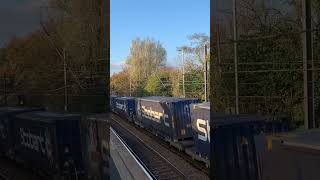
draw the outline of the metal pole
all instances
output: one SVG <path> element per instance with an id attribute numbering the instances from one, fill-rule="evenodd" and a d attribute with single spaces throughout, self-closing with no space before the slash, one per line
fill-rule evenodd
<path id="1" fill-rule="evenodd" d="M 208 79 L 207 70 L 207 46 L 205 43 L 204 48 L 204 80 L 205 96 L 205 102 L 209 101 L 208 100 L 207 91 L 207 77 Z"/>
<path id="2" fill-rule="evenodd" d="M 64 66 L 64 83 L 65 89 L 64 87 L 65 91 L 65 101 L 64 110 L 67 111 L 68 111 L 68 107 L 67 94 L 67 79 L 66 64 L 66 57 L 65 48 L 63 51 Z"/>
<path id="3" fill-rule="evenodd" d="M 5 101 L 5 105 L 7 105 L 7 81 L 6 77 L 7 79 L 6 74 L 5 72 L 4 77 L 4 91 Z"/>
<path id="4" fill-rule="evenodd" d="M 235 102 L 236 114 L 239 114 L 239 100 L 238 83 L 238 65 L 237 48 L 237 22 L 236 13 L 237 9 L 236 4 L 236 0 L 233 0 L 233 22 L 234 40 L 234 63 L 235 69 L 234 67 L 235 73 Z"/>
<path id="5" fill-rule="evenodd" d="M 303 27 L 304 31 L 303 36 L 303 48 L 304 80 L 304 113 L 305 117 L 304 124 L 306 129 L 316 128 L 314 127 L 316 126 L 315 119 L 314 98 L 314 92 L 313 71 L 312 49 L 312 44 L 311 23 L 311 1 L 309 0 L 303 0 Z"/>
<path id="6" fill-rule="evenodd" d="M 220 34 L 219 25 L 217 21 L 216 25 L 217 29 L 216 27 L 217 31 L 217 61 L 218 59 L 217 64 L 220 65 L 221 59 L 220 44 Z M 219 71 L 221 72 L 220 68 Z"/>
<path id="7" fill-rule="evenodd" d="M 182 72 L 183 78 L 183 97 L 187 97 L 185 95 L 185 72 L 184 63 L 185 65 L 184 58 L 184 48 L 182 48 L 182 58 L 183 64 L 182 68 L 183 74 Z"/>

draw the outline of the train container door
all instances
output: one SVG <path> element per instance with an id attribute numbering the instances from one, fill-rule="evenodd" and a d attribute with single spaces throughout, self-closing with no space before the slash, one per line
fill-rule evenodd
<path id="1" fill-rule="evenodd" d="M 129 98 L 126 100 L 127 106 L 127 113 L 128 119 L 132 122 L 133 122 L 136 115 L 136 104 L 135 104 L 136 102 L 134 98 Z"/>
<path id="2" fill-rule="evenodd" d="M 59 167 L 68 173 L 76 176 L 77 175 L 82 175 L 85 173 L 84 170 L 84 166 L 82 154 L 83 153 L 82 148 L 82 140 L 80 132 L 81 128 L 80 123 L 80 117 L 76 119 L 71 119 L 67 118 L 62 120 L 57 120 L 56 123 L 56 127 L 57 143 L 59 158 Z"/>
<path id="3" fill-rule="evenodd" d="M 175 132 L 175 134 L 176 135 L 172 136 L 177 138 L 177 140 L 191 138 L 193 133 L 192 129 L 191 118 L 191 105 L 194 103 L 199 103 L 200 101 L 196 99 L 188 99 L 184 100 L 179 100 L 175 102 L 173 102 L 173 106 L 174 114 L 175 121 L 172 121 L 176 124 L 176 128 L 174 128 Z"/>

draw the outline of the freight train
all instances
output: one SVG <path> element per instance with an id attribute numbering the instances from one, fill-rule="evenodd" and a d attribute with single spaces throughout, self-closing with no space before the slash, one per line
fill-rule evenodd
<path id="1" fill-rule="evenodd" d="M 109 128 L 108 122 L 103 121 L 107 118 L 98 118 L 92 115 L 84 117 L 79 114 L 65 113 L 58 113 L 48 112 L 40 108 L 12 107 L 0 107 L 0 151 L 2 155 L 17 162 L 22 164 L 38 173 L 58 179 L 70 178 L 73 179 L 88 179 L 92 178 L 101 179 L 108 174 L 102 174 L 100 167 L 96 169 L 94 166 L 101 165 L 107 167 L 107 158 L 103 152 L 108 152 L 108 133 L 106 133 Z"/>
<path id="2" fill-rule="evenodd" d="M 244 172 L 253 177 L 257 177 L 257 164 L 255 156 L 255 150 L 254 137 L 259 134 L 268 133 L 274 133 L 288 131 L 288 122 L 283 118 L 266 117 L 251 115 L 235 115 L 223 113 L 211 113 L 212 118 L 210 121 L 210 103 L 201 103 L 199 99 L 155 96 L 134 98 L 130 97 L 119 97 L 113 96 L 110 100 L 110 105 L 113 112 L 160 137 L 167 142 L 183 151 L 194 159 L 204 162 L 208 167 L 210 163 L 210 158 L 213 158 L 216 169 L 221 167 L 220 172 L 217 176 L 223 177 L 230 176 L 227 174 L 239 175 L 240 178 Z M 233 173 L 224 171 L 227 169 L 232 170 Z M 240 169 L 246 166 L 246 170 Z M 212 131 L 210 134 L 210 126 Z"/>
<path id="3" fill-rule="evenodd" d="M 123 97 L 111 96 L 110 101 L 111 111 L 142 128 L 148 130 L 192 157 L 209 165 L 210 159 L 214 162 L 215 175 L 221 179 L 257 179 L 258 173 L 255 143 L 254 139 L 256 135 L 268 133 L 288 131 L 286 120 L 250 115 L 234 115 L 222 113 L 210 113 L 210 103 L 201 103 L 199 99 L 155 96 L 149 97 Z M 55 175 L 59 179 L 64 176 L 73 177 L 72 179 L 87 179 L 91 178 L 102 179 L 92 176 L 104 176 L 102 169 L 107 169 L 107 157 L 104 157 L 108 151 L 108 124 L 106 115 L 93 115 L 85 117 L 79 114 L 48 112 L 40 108 L 12 107 L 0 107 L 0 153 L 35 170 L 51 175 Z"/>

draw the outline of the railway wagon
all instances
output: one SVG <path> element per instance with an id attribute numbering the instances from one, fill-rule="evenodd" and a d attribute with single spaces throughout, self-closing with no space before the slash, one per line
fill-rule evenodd
<path id="1" fill-rule="evenodd" d="M 134 116 L 135 118 L 136 110 L 136 105 L 135 98 L 131 97 L 116 97 L 114 100 L 114 109 L 115 113 L 119 115 L 124 118 L 128 119 L 129 121 L 133 122 Z"/>
<path id="2" fill-rule="evenodd" d="M 198 103 L 201 101 L 198 99 L 188 98 L 166 97 L 153 96 L 151 97 L 137 98 L 136 102 L 137 104 L 137 113 L 136 124 L 140 124 L 146 128 L 152 129 L 153 132 L 167 140 L 175 142 L 186 139 L 192 138 L 191 118 L 190 113 L 191 103 Z"/>
<path id="3" fill-rule="evenodd" d="M 82 176 L 84 168 L 82 156 L 81 139 L 81 123 L 81 116 L 77 114 L 54 113 L 42 111 L 37 111 L 35 112 L 29 112 L 17 115 L 12 119 L 12 130 L 14 135 L 13 142 L 14 146 L 13 148 L 16 160 L 21 162 L 30 167 L 49 174 L 60 175 L 68 174 L 74 176 Z"/>
<path id="4" fill-rule="evenodd" d="M 13 116 L 21 113 L 34 111 L 41 110 L 43 109 L 39 108 L 35 108 L 17 107 L 0 107 L 0 152 L 6 155 L 11 156 L 12 154 L 12 136 L 13 136 L 11 128 L 11 121 Z"/>

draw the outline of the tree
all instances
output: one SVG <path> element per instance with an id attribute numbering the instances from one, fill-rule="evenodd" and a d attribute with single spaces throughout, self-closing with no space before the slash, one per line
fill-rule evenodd
<path id="1" fill-rule="evenodd" d="M 146 95 L 166 96 L 172 96 L 172 83 L 170 77 L 171 69 L 167 68 L 162 68 L 157 72 L 153 73 L 148 79 L 144 89 L 146 91 Z"/>
<path id="2" fill-rule="evenodd" d="M 58 0 L 49 0 L 50 10 L 46 18 L 41 21 L 41 31 L 34 32 L 22 38 L 17 38 L 12 40 L 5 49 L 6 62 L 2 66 L 1 71 L 5 72 L 6 76 L 10 76 L 14 81 L 15 93 L 29 96 L 32 102 L 39 102 L 39 105 L 45 106 L 42 100 L 50 105 L 50 100 L 49 96 L 56 101 L 51 103 L 61 103 L 56 107 L 63 107 L 64 101 L 64 90 L 66 89 L 68 96 L 69 111 L 76 111 L 105 111 L 106 101 L 106 85 L 107 59 L 105 59 L 108 47 L 105 39 L 106 35 L 106 30 L 105 26 L 107 13 L 105 11 L 106 6 L 102 5 L 105 1 L 101 0 L 88 1 L 84 0 L 72 0 L 68 1 Z M 66 63 L 67 86 L 64 85 L 64 59 Z M 36 100 L 33 95 L 36 95 L 40 100 Z M 91 109 L 92 107 L 97 109 Z"/>
<path id="3" fill-rule="evenodd" d="M 112 75 L 110 83 L 111 90 L 111 94 L 114 95 L 128 96 L 130 95 L 130 91 L 129 72 L 127 71 L 122 71 L 113 75 Z"/>
<path id="4" fill-rule="evenodd" d="M 186 96 L 189 97 L 199 98 L 203 100 L 205 99 L 204 94 L 205 96 L 204 87 L 204 79 L 205 61 L 210 59 L 209 52 L 209 46 L 210 48 L 209 40 L 209 36 L 203 33 L 195 33 L 187 37 L 189 40 L 191 45 L 178 47 L 183 50 L 184 54 L 184 64 L 183 64 L 185 71 L 185 86 Z M 182 77 L 179 81 L 179 89 L 183 89 L 182 82 Z M 205 58 L 205 47 L 207 47 L 207 55 Z M 208 77 L 209 75 L 209 67 L 208 69 Z M 207 82 L 209 87 L 209 79 Z"/>
<path id="5" fill-rule="evenodd" d="M 105 80 L 107 67 L 107 61 L 106 56 L 107 52 L 106 41 L 105 37 L 107 37 L 106 32 L 107 30 L 105 25 L 107 13 L 103 4 L 106 1 L 100 0 L 95 0 L 91 1 L 83 0 L 72 0 L 68 1 L 60 0 L 50 0 L 50 6 L 55 10 L 48 16 L 52 17 L 49 25 L 54 24 L 52 29 L 55 29 L 48 34 L 61 52 L 66 51 L 66 60 L 68 68 L 71 74 L 70 78 L 77 85 L 71 89 L 73 94 L 85 94 L 98 93 L 98 89 L 91 91 L 91 90 L 97 87 L 105 87 L 105 82 L 103 83 L 102 79 Z"/>
<path id="6" fill-rule="evenodd" d="M 237 21 L 238 19 L 238 38 L 237 45 L 238 59 L 239 105 L 240 113 L 255 113 L 273 115 L 286 115 L 295 119 L 301 120 L 303 109 L 303 97 L 302 48 L 301 37 L 298 32 L 301 32 L 301 9 L 299 1 L 287 1 L 282 3 L 278 2 L 271 4 L 265 1 L 248 0 L 238 1 Z M 220 63 L 215 66 L 212 75 L 214 84 L 211 84 L 214 94 L 213 99 L 216 111 L 223 111 L 230 107 L 235 107 L 235 82 L 233 45 L 231 20 L 230 16 L 222 14 L 218 17 L 225 18 L 220 21 L 219 27 L 225 28 L 220 31 L 220 52 L 221 56 Z"/>
<path id="7" fill-rule="evenodd" d="M 132 42 L 129 55 L 126 61 L 129 70 L 130 76 L 134 90 L 138 94 L 143 94 L 142 90 L 144 89 L 145 82 L 150 75 L 154 72 L 156 72 L 159 68 L 164 66 L 166 61 L 166 50 L 162 46 L 160 42 L 150 38 L 147 38 L 142 40 L 139 38 L 135 38 Z"/>
<path id="8" fill-rule="evenodd" d="M 159 67 L 164 66 L 164 65 L 166 61 L 166 51 L 159 42 L 152 39 L 148 38 L 141 40 L 138 38 L 133 40 L 131 45 L 130 52 L 130 53 L 126 62 L 130 67 L 131 74 L 134 80 L 135 79 L 144 79 L 148 77 L 148 76 L 159 69 Z"/>
<path id="9" fill-rule="evenodd" d="M 204 53 L 205 45 L 209 48 L 210 46 L 210 41 L 209 36 L 203 33 L 195 33 L 189 36 L 188 37 L 189 41 L 191 42 L 189 47 L 190 51 L 193 55 L 195 61 L 196 61 L 203 66 L 204 66 L 204 57 L 205 57 Z M 205 58 L 211 59 L 209 58 L 210 56 L 209 49 L 206 49 L 208 50 L 207 57 Z"/>

